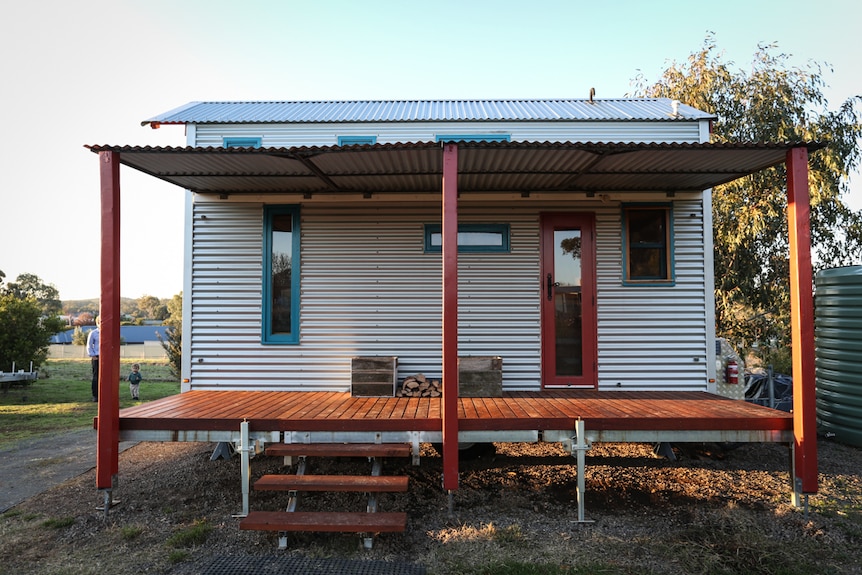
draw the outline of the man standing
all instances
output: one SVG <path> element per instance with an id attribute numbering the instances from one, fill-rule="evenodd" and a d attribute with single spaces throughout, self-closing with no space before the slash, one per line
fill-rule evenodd
<path id="1" fill-rule="evenodd" d="M 98 402 L 99 374 L 99 328 L 100 318 L 97 318 L 96 328 L 89 332 L 87 340 L 87 353 L 91 360 L 92 376 L 92 402 Z"/>

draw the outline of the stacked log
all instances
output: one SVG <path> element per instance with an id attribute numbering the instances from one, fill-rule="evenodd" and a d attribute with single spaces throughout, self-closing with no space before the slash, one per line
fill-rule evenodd
<path id="1" fill-rule="evenodd" d="M 436 379 L 428 379 L 425 375 L 420 373 L 406 377 L 396 392 L 396 397 L 440 397 L 442 394 L 442 386 L 440 380 Z"/>

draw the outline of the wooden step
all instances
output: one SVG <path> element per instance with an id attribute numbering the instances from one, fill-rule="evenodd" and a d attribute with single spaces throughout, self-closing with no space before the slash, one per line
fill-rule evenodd
<path id="1" fill-rule="evenodd" d="M 328 532 L 354 532 L 358 533 L 401 532 L 406 528 L 407 514 L 402 512 L 385 513 L 343 512 L 275 512 L 253 511 L 240 521 L 240 529 L 247 530 L 279 531 Z"/>
<path id="2" fill-rule="evenodd" d="M 263 476 L 254 483 L 254 490 L 275 491 L 327 491 L 350 492 L 406 492 L 408 487 L 408 477 L 404 476 L 314 475 L 273 475 Z"/>
<path id="3" fill-rule="evenodd" d="M 289 443 L 273 443 L 266 445 L 265 455 L 276 456 L 308 456 L 331 457 L 409 457 L 412 453 L 410 444 L 404 443 L 380 444 L 371 444 L 317 443 L 311 444 Z"/>

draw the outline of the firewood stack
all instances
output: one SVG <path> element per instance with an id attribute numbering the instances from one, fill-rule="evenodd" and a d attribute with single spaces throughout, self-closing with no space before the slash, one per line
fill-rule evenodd
<path id="1" fill-rule="evenodd" d="M 405 378 L 402 384 L 396 392 L 396 397 L 440 397 L 442 394 L 442 386 L 439 379 L 429 380 L 425 375 L 421 374 L 412 375 Z"/>

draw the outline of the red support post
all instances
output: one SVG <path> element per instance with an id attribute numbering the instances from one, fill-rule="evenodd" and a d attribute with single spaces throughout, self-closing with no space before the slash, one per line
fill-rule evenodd
<path id="1" fill-rule="evenodd" d="M 98 416 L 96 471 L 96 488 L 102 490 L 109 490 L 113 488 L 118 469 L 119 443 L 119 419 L 120 271 L 120 205 L 119 152 L 100 152 L 101 208 L 101 244 L 100 255 L 101 263 L 100 282 L 101 286 L 100 305 L 100 328 Z"/>
<path id="2" fill-rule="evenodd" d="M 443 488 L 450 492 L 458 488 L 459 465 L 458 455 L 458 388 L 458 271 L 457 267 L 458 201 L 457 179 L 458 171 L 458 146 L 454 143 L 445 143 L 443 150 L 443 212 L 442 225 L 443 297 L 442 307 L 443 323 L 442 330 L 443 360 L 442 427 L 443 453 Z"/>
<path id="3" fill-rule="evenodd" d="M 788 206 L 787 213 L 789 237 L 790 267 L 791 329 L 792 339 L 794 446 L 793 453 L 794 495 L 816 493 L 818 489 L 818 472 L 815 403 L 815 354 L 813 298 L 813 274 L 810 245 L 810 207 L 808 177 L 808 150 L 802 146 L 790 149 L 786 155 Z"/>

